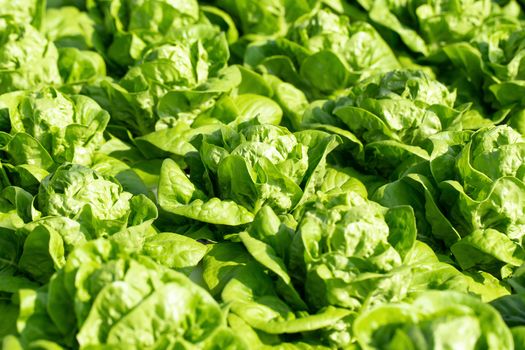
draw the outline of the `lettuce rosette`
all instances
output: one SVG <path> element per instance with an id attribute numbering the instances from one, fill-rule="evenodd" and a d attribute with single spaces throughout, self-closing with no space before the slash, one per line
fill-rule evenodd
<path id="1" fill-rule="evenodd" d="M 341 94 L 343 90 L 351 86 L 356 82 L 378 72 L 383 72 L 401 67 L 390 48 L 372 26 L 363 22 L 352 22 L 346 17 L 337 15 L 329 10 L 321 9 L 305 15 L 298 18 L 289 29 L 286 36 L 254 42 L 247 46 L 244 56 L 244 63 L 252 67 L 257 68 L 275 75 L 305 92 L 308 98 L 312 99 Z"/>
<path id="2" fill-rule="evenodd" d="M 394 33 L 400 42 L 412 52 L 429 57 L 434 60 L 442 61 L 441 50 L 451 44 L 468 41 L 476 35 L 480 26 L 486 21 L 499 14 L 504 13 L 510 17 L 517 18 L 520 14 L 520 10 L 514 1 L 512 6 L 505 7 L 505 2 L 499 3 L 486 0 L 438 1 L 423 2 L 419 1 L 405 1 L 399 2 L 387 0 L 359 0 L 359 4 L 364 8 L 372 22 Z"/>
<path id="3" fill-rule="evenodd" d="M 523 137 L 507 125 L 493 128 L 482 129 L 476 132 L 458 155 L 455 162 L 455 179 L 447 180 L 440 183 L 441 195 L 441 202 L 449 206 L 449 217 L 461 238 L 451 246 L 452 252 L 461 266 L 465 269 L 475 266 L 495 273 L 504 275 L 524 262 L 525 254 L 523 247 L 523 220 L 521 199 L 524 195 L 523 170 Z"/>
<path id="4" fill-rule="evenodd" d="M 337 138 L 326 133 L 315 131 L 292 133 L 284 128 L 268 124 L 256 125 L 240 124 L 237 132 L 225 126 L 216 132 L 194 140 L 197 152 L 188 153 L 186 160 L 189 172 L 189 178 L 179 164 L 169 159 L 164 161 L 161 171 L 159 186 L 159 203 L 162 209 L 173 214 L 206 223 L 235 226 L 252 222 L 253 216 L 266 204 L 280 213 L 288 213 L 301 204 L 313 193 L 323 171 L 327 156 L 338 144 Z"/>
<path id="5" fill-rule="evenodd" d="M 46 39 L 40 32 L 28 23 L 9 15 L 0 16 L 0 93 L 4 93 L 19 90 L 31 89 L 47 85 L 59 84 L 61 80 L 58 70 L 57 64 L 58 56 L 57 50 L 54 44 Z"/>
<path id="6" fill-rule="evenodd" d="M 446 86 L 421 71 L 405 70 L 398 70 L 374 76 L 353 87 L 346 96 L 326 101 L 321 100 L 312 104 L 303 116 L 303 128 L 311 127 L 337 134 L 343 138 L 347 150 L 364 169 L 393 178 L 415 164 L 428 161 L 429 155 L 425 148 L 427 138 L 444 130 L 460 130 L 489 122 L 470 118 L 468 111 L 468 105 L 456 106 L 456 92 L 448 90 Z"/>
<path id="7" fill-rule="evenodd" d="M 20 313 L 17 323 L 19 338 L 9 337 L 3 343 L 26 347 L 44 346 L 55 349 L 77 347 L 83 348 L 96 347 L 109 347 L 123 349 L 162 349 L 179 346 L 212 349 L 218 346 L 233 349 L 248 349 L 247 345 L 225 324 L 225 317 L 219 305 L 207 292 L 182 274 L 159 264 L 144 255 L 129 255 L 113 242 L 96 240 L 83 245 L 70 255 L 63 269 L 54 274 L 49 284 L 42 288 L 20 290 Z M 142 322 L 141 331 L 136 331 L 136 321 Z"/>

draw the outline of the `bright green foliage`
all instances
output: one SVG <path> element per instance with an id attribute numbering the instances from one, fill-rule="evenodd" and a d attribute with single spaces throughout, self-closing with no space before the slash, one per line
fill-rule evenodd
<path id="1" fill-rule="evenodd" d="M 412 349 L 502 350 L 525 349 L 525 116 L 525 2 L 518 0 L 258 0 L 0 0 L 0 350 L 143 350 L 205 349 L 209 350 Z"/>

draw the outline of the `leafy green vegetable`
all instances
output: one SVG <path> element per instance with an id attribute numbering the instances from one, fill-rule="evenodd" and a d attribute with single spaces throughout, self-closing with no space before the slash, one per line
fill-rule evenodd
<path id="1" fill-rule="evenodd" d="M 523 349 L 525 342 L 525 195 L 524 2 L 520 0 L 402 1 L 378 0 L 47 0 L 0 1 L 0 337 L 2 350 L 149 349 L 286 349 Z"/>
<path id="2" fill-rule="evenodd" d="M 360 79 L 366 78 L 373 73 L 399 68 L 399 64 L 390 49 L 373 27 L 366 23 L 359 22 L 349 23 L 348 18 L 336 14 L 326 10 L 320 10 L 298 18 L 289 29 L 285 38 L 280 38 L 276 40 L 256 41 L 247 47 L 243 60 L 249 65 L 255 67 L 259 66 L 306 91 L 308 96 L 313 97 L 326 96 L 343 89 Z"/>
<path id="3" fill-rule="evenodd" d="M 426 347 L 441 346 L 459 346 L 465 349 L 474 349 L 480 346 L 488 348 L 512 348 L 513 344 L 512 335 L 495 309 L 469 296 L 450 292 L 427 292 L 418 296 L 410 303 L 385 306 L 378 307 L 360 316 L 356 321 L 355 325 L 358 342 L 364 349 L 374 349 L 385 345 L 392 346 Z M 460 336 L 457 332 L 459 326 L 462 331 Z"/>
<path id="4" fill-rule="evenodd" d="M 0 17 L 0 70 L 1 68 L 0 79 L 1 83 L 0 92 L 3 93 L 18 90 L 24 90 L 29 89 L 47 84 L 59 84 L 60 82 L 57 65 L 57 58 L 58 54 L 56 48 L 53 43 L 46 40 L 45 37 L 29 24 L 21 20 L 17 20 L 13 17 L 5 15 Z"/>
<path id="5" fill-rule="evenodd" d="M 22 142 L 16 140 L 21 138 L 26 139 L 40 149 L 42 158 L 52 158 L 55 163 L 73 162 L 79 164 L 89 165 L 92 160 L 93 154 L 103 141 L 103 132 L 109 120 L 109 114 L 88 97 L 77 95 L 66 95 L 52 88 L 26 93 L 15 92 L 1 96 L 0 102 L 10 128 L 5 130 L 12 134 L 12 138 L 6 146 L 8 154 L 15 165 L 35 163 L 29 160 L 35 156 L 27 154 L 29 152 L 10 144 Z M 49 169 L 53 167 L 43 163 L 42 168 Z"/>
<path id="6" fill-rule="evenodd" d="M 128 256 L 119 251 L 118 246 L 107 241 L 95 240 L 71 254 L 64 269 L 52 279 L 47 290 L 24 290 L 20 291 L 21 311 L 17 325 L 23 344 L 30 344 L 41 338 L 65 346 L 76 344 L 81 347 L 102 345 L 137 348 L 149 347 L 164 348 L 170 346 L 197 346 L 201 348 L 213 348 L 219 340 L 234 349 L 244 349 L 248 347 L 225 324 L 225 319 L 219 306 L 206 291 L 196 285 L 183 275 L 160 265 L 145 256 Z M 39 329 L 46 320 L 53 326 Z M 139 333 L 135 331 L 138 321 L 141 325 Z M 76 340 L 70 337 L 77 332 Z"/>
<path id="7" fill-rule="evenodd" d="M 396 174 L 421 161 L 428 161 L 429 156 L 423 147 L 426 140 L 431 136 L 443 130 L 457 130 L 463 127 L 464 110 L 454 108 L 456 95 L 439 82 L 431 78 L 422 71 L 398 70 L 374 76 L 353 87 L 347 96 L 323 103 L 319 102 L 313 103 L 304 116 L 303 125 L 329 131 L 340 135 L 352 149 L 354 158 L 370 170 L 385 174 Z"/>

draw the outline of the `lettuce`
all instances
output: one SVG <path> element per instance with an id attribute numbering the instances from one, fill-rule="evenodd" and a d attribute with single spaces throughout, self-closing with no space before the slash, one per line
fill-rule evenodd
<path id="1" fill-rule="evenodd" d="M 400 1 L 382 0 L 113 0 L 0 0 L 0 343 L 1 350 L 164 349 L 521 349 L 525 340 L 525 138 L 523 86 L 524 11 L 517 0 Z"/>
<path id="2" fill-rule="evenodd" d="M 3 93 L 18 90 L 24 90 L 49 84 L 59 84 L 61 80 L 58 73 L 57 60 L 58 53 L 54 44 L 50 42 L 31 25 L 20 20 L 15 20 L 15 17 L 5 15 L 0 18 L 0 58 L 1 62 L 0 67 L 1 71 L 0 76 L 1 87 L 0 92 Z"/>

